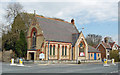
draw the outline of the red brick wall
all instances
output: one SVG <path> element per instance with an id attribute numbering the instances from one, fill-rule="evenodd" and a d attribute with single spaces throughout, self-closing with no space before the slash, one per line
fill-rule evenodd
<path id="1" fill-rule="evenodd" d="M 103 58 L 101 59 L 106 58 L 106 49 L 102 46 L 104 45 L 99 44 L 101 45 L 97 48 L 101 53 L 101 58 Z"/>

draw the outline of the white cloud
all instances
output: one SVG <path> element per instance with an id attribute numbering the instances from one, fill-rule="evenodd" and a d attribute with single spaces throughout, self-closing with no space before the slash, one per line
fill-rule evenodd
<path id="1" fill-rule="evenodd" d="M 107 2 L 107 1 L 112 2 L 118 2 L 120 0 L 28 0 L 30 1 L 26 0 L 1 0 L 1 2 L 80 2 L 85 3 L 89 1 L 90 2 L 92 2 L 92 4 L 98 2 L 99 1 L 100 2 L 104 2 L 102 1 Z"/>
<path id="2" fill-rule="evenodd" d="M 102 21 L 107 20 L 112 21 L 116 21 L 118 16 L 117 11 L 118 11 L 117 6 L 118 8 L 117 4 L 118 0 L 29 0 L 29 2 L 26 0 L 2 0 L 2 2 L 20 2 L 24 7 L 27 12 L 32 13 L 34 9 L 35 11 L 36 9 L 37 14 L 41 14 L 45 16 L 53 17 L 57 17 L 62 18 L 68 21 L 72 18 L 79 17 L 78 21 L 76 21 L 80 23 L 78 24 L 85 24 L 89 23 L 93 21 Z M 58 2 L 56 3 L 46 3 L 48 2 Z M 47 2 L 45 3 L 40 3 L 42 2 Z M 61 3 L 62 2 L 64 3 Z"/>
<path id="3" fill-rule="evenodd" d="M 0 17 L 3 17 L 5 13 L 4 10 L 7 5 L 7 3 L 2 3 L 3 2 L 19 2 L 24 6 L 24 10 L 25 10 L 30 13 L 33 13 L 35 9 L 36 11 L 37 14 L 49 17 L 56 17 L 65 19 L 66 21 L 70 21 L 70 19 L 74 18 L 77 23 L 77 24 L 84 25 L 85 25 L 92 22 L 97 21 L 117 21 L 118 17 L 118 1 L 120 0 L 29 0 L 29 3 L 28 0 L 2 0 L 2 1 L 0 4 L 4 7 L 0 8 L 0 9 L 2 12 L 0 15 Z"/>

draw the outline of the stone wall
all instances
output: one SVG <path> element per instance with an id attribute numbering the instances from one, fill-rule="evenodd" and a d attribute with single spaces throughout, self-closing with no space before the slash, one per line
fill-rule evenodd
<path id="1" fill-rule="evenodd" d="M 71 60 L 50 60 L 48 61 L 44 60 L 46 61 L 38 60 L 40 61 L 36 61 L 32 62 L 34 61 L 28 61 L 24 63 L 31 63 L 31 62 L 39 64 L 78 64 L 78 61 L 82 62 L 81 63 L 81 64 L 90 63 L 102 63 L 102 61 L 100 60 L 80 60 L 82 61 L 78 60 L 79 61 Z"/>
<path id="2" fill-rule="evenodd" d="M 11 50 L 7 51 L 3 50 L 3 52 L 0 52 L 0 56 L 2 57 L 2 61 L 5 62 L 10 62 L 11 57 L 12 59 L 13 51 Z M 1 58 L 0 57 L 0 59 L 1 59 Z"/>

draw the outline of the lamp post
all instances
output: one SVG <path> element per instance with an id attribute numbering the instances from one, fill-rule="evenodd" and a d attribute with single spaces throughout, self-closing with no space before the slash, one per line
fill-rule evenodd
<path id="1" fill-rule="evenodd" d="M 80 31 L 80 29 L 82 29 L 83 31 L 84 27 L 81 27 L 83 28 L 79 28 L 79 33 Z"/>

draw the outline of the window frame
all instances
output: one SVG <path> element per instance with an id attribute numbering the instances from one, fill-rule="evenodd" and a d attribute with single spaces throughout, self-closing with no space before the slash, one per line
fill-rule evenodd
<path id="1" fill-rule="evenodd" d="M 79 55 L 80 57 L 84 57 L 85 56 L 80 56 L 80 54 L 81 52 L 86 53 L 84 51 L 85 47 L 82 41 L 79 45 Z M 81 44 L 82 44 L 82 45 L 81 46 Z M 82 47 L 82 48 L 81 49 L 81 47 Z"/>
<path id="2" fill-rule="evenodd" d="M 36 43 L 37 37 L 36 36 L 37 32 L 35 31 L 33 31 L 32 42 L 32 48 L 35 48 L 36 47 Z"/>
<path id="3" fill-rule="evenodd" d="M 55 55 L 55 45 L 53 45 L 53 55 Z"/>
<path id="4" fill-rule="evenodd" d="M 67 56 L 67 46 L 65 46 L 65 56 Z"/>
<path id="5" fill-rule="evenodd" d="M 64 46 L 62 46 L 62 56 L 64 56 Z"/>
<path id="6" fill-rule="evenodd" d="M 52 45 L 50 45 L 50 57 L 52 54 Z"/>

